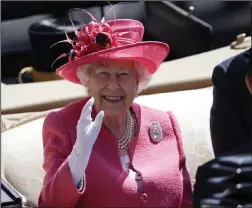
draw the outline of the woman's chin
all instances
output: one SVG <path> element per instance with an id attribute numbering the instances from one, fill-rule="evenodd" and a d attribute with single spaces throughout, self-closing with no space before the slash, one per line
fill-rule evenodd
<path id="1" fill-rule="evenodd" d="M 107 117 L 114 117 L 123 115 L 127 110 L 128 109 L 104 109 L 104 115 Z"/>

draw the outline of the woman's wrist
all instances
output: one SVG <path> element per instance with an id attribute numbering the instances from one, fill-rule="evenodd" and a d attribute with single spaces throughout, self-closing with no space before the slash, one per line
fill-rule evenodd
<path id="1" fill-rule="evenodd" d="M 74 147 L 69 157 L 68 163 L 70 171 L 72 176 L 73 182 L 76 188 L 79 190 L 80 183 L 83 179 L 83 177 L 86 167 L 87 161 L 86 163 L 86 158 L 81 155 L 77 155 Z"/>

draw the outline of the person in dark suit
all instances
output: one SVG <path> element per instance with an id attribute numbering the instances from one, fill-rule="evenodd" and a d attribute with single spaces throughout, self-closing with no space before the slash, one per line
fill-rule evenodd
<path id="1" fill-rule="evenodd" d="M 211 109 L 210 122 L 210 127 L 213 147 L 216 158 L 199 167 L 197 171 L 193 194 L 193 208 L 210 207 L 236 207 L 240 205 L 243 207 L 252 207 L 252 128 L 252 47 L 250 49 L 242 53 L 223 62 L 215 67 L 213 74 L 213 104 Z"/>
<path id="2" fill-rule="evenodd" d="M 215 156 L 219 156 L 223 154 L 227 153 L 241 145 L 250 141 L 252 137 L 252 103 L 251 88 L 252 66 L 250 56 L 250 52 L 252 48 L 242 53 L 223 62 L 215 67 L 212 78 L 214 87 L 213 90 L 213 103 L 210 116 L 210 125 L 211 135 Z"/>
<path id="3" fill-rule="evenodd" d="M 198 168 L 196 176 L 196 181 L 193 192 L 193 208 L 237 207 L 241 207 L 245 208 L 252 207 L 252 117 L 252 47 L 250 49 L 242 53 L 223 62 L 215 67 L 212 78 L 213 84 L 213 102 L 210 114 L 210 128 L 213 147 L 216 158 L 206 163 Z M 252 3 L 250 4 L 251 18 L 251 37 L 252 35 Z"/>

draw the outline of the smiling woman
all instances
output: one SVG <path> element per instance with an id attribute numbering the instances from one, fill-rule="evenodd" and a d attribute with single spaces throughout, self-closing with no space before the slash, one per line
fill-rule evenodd
<path id="1" fill-rule="evenodd" d="M 186 208 L 191 207 L 191 189 L 189 175 L 187 171 L 179 126 L 172 112 L 165 112 L 145 107 L 134 103 L 134 99 L 144 88 L 170 51 L 168 45 L 158 42 L 142 42 L 144 28 L 140 22 L 133 20 L 117 20 L 97 22 L 91 14 L 93 21 L 83 27 L 80 31 L 76 31 L 76 37 L 74 41 L 66 40 L 74 46 L 69 55 L 69 62 L 57 69 L 57 73 L 64 78 L 76 84 L 81 84 L 88 89 L 89 97 L 73 103 L 59 111 L 48 114 L 43 127 L 44 161 L 43 167 L 46 173 L 43 186 L 39 199 L 39 206 L 44 207 L 138 207 L 144 206 L 151 207 L 180 207 Z"/>
<path id="2" fill-rule="evenodd" d="M 110 61 L 108 62 L 99 63 L 97 67 L 93 68 L 89 66 L 89 80 L 87 86 L 90 96 L 94 97 L 95 103 L 95 108 L 99 111 L 103 110 L 106 116 L 117 116 L 126 112 L 129 108 L 137 94 L 138 83 L 138 79 L 137 72 L 134 68 L 134 61 Z"/>

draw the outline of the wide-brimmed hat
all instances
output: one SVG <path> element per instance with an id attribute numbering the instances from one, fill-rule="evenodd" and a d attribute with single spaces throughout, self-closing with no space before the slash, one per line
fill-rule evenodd
<path id="1" fill-rule="evenodd" d="M 104 60 L 129 60 L 138 62 L 152 74 L 155 73 L 158 68 L 167 56 L 170 50 L 168 45 L 164 43 L 155 41 L 142 41 L 144 31 L 144 27 L 142 23 L 138 21 L 129 19 L 118 19 L 107 21 L 103 18 L 100 23 L 92 16 L 91 16 L 93 20 L 89 23 L 85 25 L 78 31 L 76 29 L 76 38 L 70 40 L 67 36 L 67 39 L 60 42 L 69 42 L 73 48 L 69 53 L 62 54 L 59 58 L 69 56 L 68 62 L 57 69 L 56 73 L 68 81 L 79 84 L 81 84 L 76 74 L 78 68 L 84 65 L 98 62 Z"/>

